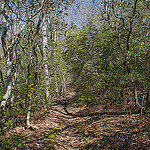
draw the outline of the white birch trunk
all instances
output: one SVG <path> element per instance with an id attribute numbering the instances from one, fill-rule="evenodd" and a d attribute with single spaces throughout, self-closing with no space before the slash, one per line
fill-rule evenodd
<path id="1" fill-rule="evenodd" d="M 26 125 L 28 129 L 31 125 L 30 122 L 30 117 L 31 111 L 30 113 L 31 107 L 31 98 L 30 96 L 29 104 L 28 111 L 26 119 Z"/>
<path id="2" fill-rule="evenodd" d="M 9 53 L 8 48 L 6 40 L 7 40 L 6 37 L 8 30 L 9 24 L 7 19 L 6 21 L 6 17 L 5 19 L 3 15 L 2 20 L 5 24 L 6 22 L 6 24 L 5 28 L 8 28 L 3 30 L 5 31 L 6 29 L 7 31 L 2 33 L 1 40 L 2 45 L 5 57 L 6 65 L 6 67 L 7 71 L 6 69 L 7 77 L 7 89 L 5 95 L 3 97 L 3 101 L 2 101 L 0 106 L 3 110 L 4 112 L 5 107 L 9 97 L 10 97 L 12 89 L 12 86 L 11 77 L 12 79 L 11 75 L 11 71 L 12 61 L 10 59 L 10 51 Z M 1 2 L 2 7 L 4 4 L 4 2 Z M 0 11 L 4 11 L 2 10 L 0 9 Z M 6 13 L 6 10 L 5 11 Z"/>
<path id="3" fill-rule="evenodd" d="M 12 60 L 10 55 L 11 55 L 10 51 L 11 47 L 10 50 L 7 45 L 8 41 L 7 43 L 7 38 L 8 40 L 9 36 L 7 37 L 10 24 L 9 22 L 11 21 L 6 17 L 5 18 L 7 11 L 8 10 L 2 10 L 5 9 L 3 6 L 5 2 L 1 2 L 1 6 L 2 6 L 0 9 L 1 13 L 2 11 L 6 12 L 4 13 L 2 18 L 2 22 L 6 24 L 3 30 L 2 36 L 1 37 L 1 41 L 2 45 L 5 58 L 6 64 L 6 69 L 7 79 L 7 83 L 6 85 L 7 89 L 3 97 L 3 100 L 0 105 L 0 114 L 1 112 L 0 116 L 1 116 L 0 120 L 0 124 L 3 124 L 4 120 L 4 115 L 5 107 L 10 96 L 12 91 L 12 79 L 13 75 L 11 74 Z"/>
<path id="4" fill-rule="evenodd" d="M 50 96 L 49 89 L 50 78 L 48 66 L 47 54 L 48 48 L 47 41 L 48 43 L 47 30 L 47 24 L 46 17 L 45 17 L 43 29 L 43 49 L 44 61 L 44 65 L 45 79 L 46 88 L 45 95 L 46 93 L 46 98 L 47 100 Z"/>

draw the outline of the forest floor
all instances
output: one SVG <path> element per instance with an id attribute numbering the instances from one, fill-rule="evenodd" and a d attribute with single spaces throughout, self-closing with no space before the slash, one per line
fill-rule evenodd
<path id="1" fill-rule="evenodd" d="M 130 115 L 128 110 L 123 107 L 122 104 L 113 104 L 107 107 L 105 102 L 98 106 L 85 107 L 78 107 L 75 96 L 75 92 L 71 92 L 67 97 L 58 99 L 54 103 L 54 105 L 41 116 L 35 119 L 32 124 L 36 128 L 24 130 L 20 128 L 16 129 L 17 133 L 23 138 L 23 145 L 18 149 L 40 150 L 44 149 L 48 150 L 52 149 L 57 150 L 95 150 L 108 149 L 112 150 L 123 149 L 128 150 L 132 149 L 139 150 L 150 150 L 150 137 L 149 126 L 150 120 L 149 115 L 144 115 L 142 116 L 132 110 Z M 58 136 L 55 138 L 56 134 Z"/>

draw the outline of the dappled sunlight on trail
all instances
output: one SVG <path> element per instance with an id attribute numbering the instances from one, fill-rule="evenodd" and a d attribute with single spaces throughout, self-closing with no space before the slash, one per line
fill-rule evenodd
<path id="1" fill-rule="evenodd" d="M 88 150 L 93 148 L 94 150 L 105 149 L 144 149 L 148 150 L 149 148 L 148 130 L 149 116 L 144 116 L 141 119 L 140 115 L 135 112 L 129 117 L 129 113 L 125 112 L 122 107 L 120 107 L 116 104 L 112 105 L 108 110 L 104 110 L 104 105 L 95 106 L 89 107 L 77 107 L 77 104 L 74 91 L 64 98 L 61 98 L 55 101 L 53 106 L 46 112 L 44 116 L 33 122 L 35 129 L 31 130 L 27 130 L 22 133 L 24 138 L 25 144 L 28 149 L 49 149 L 51 148 L 57 150 L 79 150 L 86 149 Z M 60 131 L 52 141 L 47 138 L 49 134 L 55 132 L 51 132 L 56 128 Z M 44 141 L 49 141 L 47 143 Z"/>

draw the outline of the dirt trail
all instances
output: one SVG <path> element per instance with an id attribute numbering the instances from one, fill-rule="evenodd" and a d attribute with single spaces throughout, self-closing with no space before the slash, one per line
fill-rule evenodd
<path id="1" fill-rule="evenodd" d="M 72 100 L 73 102 L 73 97 L 75 94 L 73 91 L 72 93 L 62 100 L 58 100 L 54 105 L 52 108 L 52 110 L 59 119 L 60 124 L 62 124 L 62 130 L 58 137 L 57 138 L 55 146 L 55 149 L 60 150 L 70 150 L 79 149 L 80 145 L 81 145 L 81 141 L 82 137 L 74 133 L 74 128 L 76 125 L 77 124 L 82 121 L 80 117 L 72 114 L 79 111 L 79 109 L 76 109 L 71 106 Z"/>
<path id="2" fill-rule="evenodd" d="M 26 130 L 22 132 L 26 149 L 35 150 L 43 150 L 44 142 L 47 135 L 52 129 L 56 127 L 61 129 L 60 133 L 55 140 L 54 145 L 54 150 L 81 150 L 84 148 L 86 150 L 114 149 L 143 149 L 147 150 L 150 149 L 149 134 L 149 125 L 150 119 L 149 121 L 150 116 L 148 115 L 141 118 L 139 114 L 133 112 L 130 117 L 128 112 L 122 107 L 122 104 L 115 104 L 105 110 L 103 109 L 107 103 L 102 104 L 98 106 L 93 106 L 89 108 L 85 107 L 79 108 L 81 107 L 76 107 L 77 104 L 75 100 L 75 92 L 71 92 L 69 95 L 64 98 L 61 98 L 55 101 L 53 106 L 43 115 L 32 123 L 36 130 Z M 51 150 L 48 147 L 47 150 Z M 25 148 L 22 149 L 25 150 Z"/>

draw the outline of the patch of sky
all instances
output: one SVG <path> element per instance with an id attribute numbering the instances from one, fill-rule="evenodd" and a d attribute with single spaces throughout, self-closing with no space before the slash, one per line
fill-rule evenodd
<path id="1" fill-rule="evenodd" d="M 89 21 L 95 17 L 100 13 L 101 4 L 102 0 L 75 0 L 73 4 L 71 6 L 70 5 L 66 11 L 68 14 L 68 16 L 63 17 L 65 18 L 65 22 L 67 22 L 71 27 L 71 25 L 75 25 L 81 28 L 87 24 L 88 22 Z"/>

